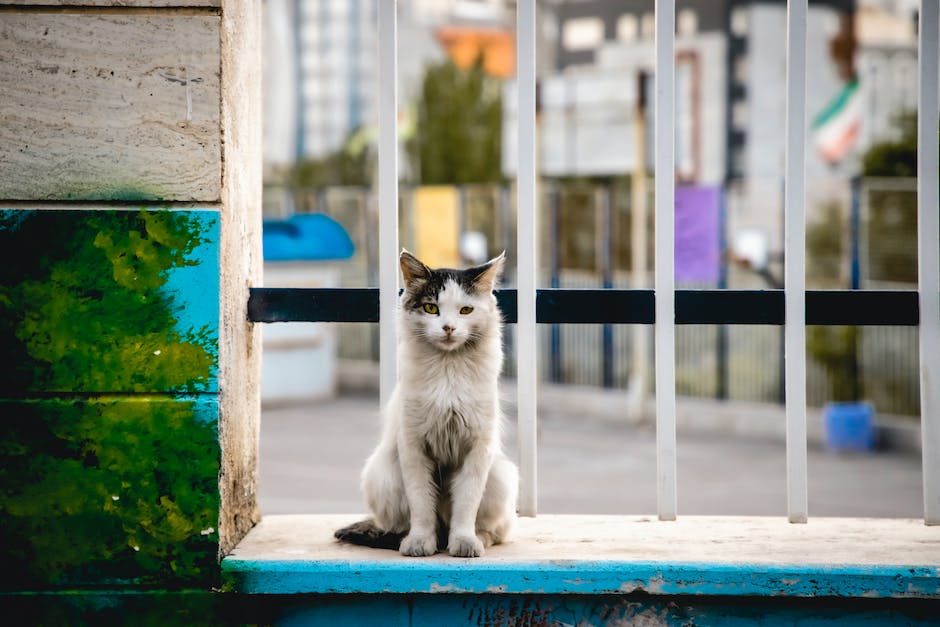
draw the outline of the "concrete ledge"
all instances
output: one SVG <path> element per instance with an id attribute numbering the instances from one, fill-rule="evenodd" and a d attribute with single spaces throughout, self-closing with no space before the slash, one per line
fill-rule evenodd
<path id="1" fill-rule="evenodd" d="M 884 519 L 814 519 L 804 525 L 791 525 L 783 518 L 685 517 L 676 522 L 659 522 L 654 517 L 554 516 L 520 519 L 509 543 L 491 548 L 483 558 L 469 560 L 452 558 L 444 553 L 424 559 L 406 558 L 396 552 L 343 545 L 333 540 L 332 531 L 360 517 L 353 515 L 294 515 L 265 517 L 221 564 L 226 589 L 248 594 L 347 593 L 417 593 L 616 594 L 635 592 L 670 595 L 911 598 L 940 599 L 940 527 L 927 527 L 920 520 Z"/>

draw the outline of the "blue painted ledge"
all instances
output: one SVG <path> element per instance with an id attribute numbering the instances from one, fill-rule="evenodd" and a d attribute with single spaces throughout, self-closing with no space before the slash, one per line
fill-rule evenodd
<path id="1" fill-rule="evenodd" d="M 333 540 L 331 531 L 359 517 L 353 516 L 267 516 L 221 564 L 226 589 L 249 594 L 347 593 L 620 594 L 641 591 L 656 595 L 923 598 L 940 599 L 940 527 L 927 527 L 921 521 L 886 519 L 812 519 L 807 525 L 791 525 L 782 518 L 682 517 L 678 522 L 660 522 L 648 517 L 555 516 L 521 519 L 509 542 L 490 549 L 484 557 L 470 560 L 451 558 L 445 552 L 429 558 L 405 558 L 396 552 L 343 545 Z"/>

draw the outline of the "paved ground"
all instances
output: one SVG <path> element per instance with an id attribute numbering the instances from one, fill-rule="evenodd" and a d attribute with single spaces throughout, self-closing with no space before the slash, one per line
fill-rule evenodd
<path id="1" fill-rule="evenodd" d="M 378 437 L 379 403 L 374 395 L 357 395 L 295 406 L 263 409 L 261 432 L 261 505 L 263 514 L 304 513 L 356 513 L 365 511 L 357 483 L 361 466 Z M 646 514 L 655 513 L 655 438 L 652 429 L 567 411 L 542 414 L 539 419 L 539 512 L 564 514 Z M 785 446 L 778 438 L 767 435 L 733 435 L 722 429 L 681 429 L 678 437 L 679 515 L 786 515 Z M 809 450 L 810 516 L 918 517 L 922 516 L 921 465 L 919 457 L 910 453 L 886 452 L 852 456 L 834 455 L 813 444 Z M 514 430 L 507 429 L 507 450 L 515 454 Z"/>

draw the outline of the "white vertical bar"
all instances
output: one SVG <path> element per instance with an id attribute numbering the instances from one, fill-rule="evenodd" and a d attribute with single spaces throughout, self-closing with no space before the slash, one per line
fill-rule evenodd
<path id="1" fill-rule="evenodd" d="M 918 168 L 917 177 L 918 209 L 918 264 L 920 319 L 919 339 L 920 345 L 920 376 L 923 481 L 925 522 L 928 526 L 940 524 L 940 243 L 938 233 L 940 229 L 940 201 L 938 187 L 938 86 L 938 6 L 937 0 L 922 0 L 919 23 Z"/>
<path id="2" fill-rule="evenodd" d="M 789 0 L 787 14 L 786 142 L 784 207 L 785 307 L 785 384 L 788 518 L 791 523 L 806 523 L 808 514 L 806 412 L 805 265 L 805 101 L 807 0 Z"/>
<path id="3" fill-rule="evenodd" d="M 675 131 L 674 124 L 675 86 L 675 53 L 674 49 L 675 9 L 674 0 L 656 0 L 655 7 L 655 274 L 655 358 L 657 477 L 657 507 L 659 520 L 675 520 L 677 512 L 675 365 L 674 197 L 675 191 L 674 174 Z"/>
<path id="4" fill-rule="evenodd" d="M 396 313 L 398 294 L 398 207 L 399 197 L 398 190 L 397 67 L 397 0 L 378 0 L 379 55 L 378 76 L 379 95 L 378 194 L 379 216 L 380 368 L 380 400 L 382 407 L 386 405 L 397 381 L 397 346 Z"/>
<path id="5" fill-rule="evenodd" d="M 517 213 L 517 286 L 518 290 L 517 357 L 519 462 L 520 466 L 519 513 L 524 516 L 535 516 L 537 511 L 537 425 L 536 420 L 537 398 L 536 323 L 536 134 L 535 122 L 536 106 L 535 53 L 536 0 L 518 0 L 517 5 L 517 56 L 518 124 Z"/>

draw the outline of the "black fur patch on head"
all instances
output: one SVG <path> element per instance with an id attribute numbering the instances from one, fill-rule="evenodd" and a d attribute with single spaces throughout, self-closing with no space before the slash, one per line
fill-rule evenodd
<path id="1" fill-rule="evenodd" d="M 476 268 L 463 270 L 443 268 L 441 269 L 432 269 L 427 279 L 412 282 L 406 285 L 402 298 L 403 307 L 410 310 L 419 309 L 426 302 L 436 302 L 440 293 L 448 281 L 453 281 L 469 294 L 477 291 L 476 280 L 480 272 Z"/>

